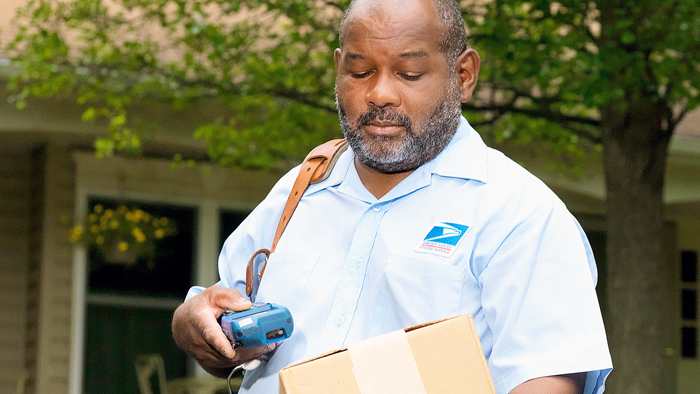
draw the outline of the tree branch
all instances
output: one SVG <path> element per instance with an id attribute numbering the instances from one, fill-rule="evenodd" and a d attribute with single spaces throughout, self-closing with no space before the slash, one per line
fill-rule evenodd
<path id="1" fill-rule="evenodd" d="M 328 106 L 314 100 L 310 97 L 301 93 L 295 91 L 289 90 L 280 90 L 273 88 L 269 89 L 265 89 L 263 92 L 271 95 L 286 98 L 296 102 L 310 106 L 310 107 L 325 111 L 333 114 L 337 114 L 337 109 L 333 106 Z"/>
<path id="2" fill-rule="evenodd" d="M 553 111 L 547 110 L 542 108 L 536 109 L 531 109 L 521 108 L 514 105 L 514 99 L 509 103 L 504 104 L 484 105 L 477 106 L 475 105 L 463 104 L 462 110 L 481 112 L 492 112 L 503 113 L 508 112 L 526 115 L 530 117 L 546 119 L 558 123 L 578 136 L 589 140 L 595 143 L 601 143 L 602 141 L 600 137 L 589 131 L 581 128 L 575 127 L 574 124 L 584 125 L 596 127 L 600 127 L 600 121 L 595 119 L 583 117 L 568 115 Z"/>
<path id="3" fill-rule="evenodd" d="M 517 107 L 514 103 L 518 97 L 530 97 L 525 95 L 520 95 L 516 93 L 516 97 L 508 103 L 498 104 L 488 104 L 479 106 L 470 104 L 463 104 L 462 107 L 464 110 L 468 110 L 480 112 L 489 112 L 494 111 L 518 113 L 534 117 L 542 118 L 563 123 L 576 123 L 588 125 L 596 127 L 600 126 L 600 121 L 596 119 L 579 116 L 568 115 L 542 108 L 532 109 Z M 541 102 L 552 102 L 548 100 L 537 100 Z"/>
<path id="4" fill-rule="evenodd" d="M 671 116 L 670 120 L 669 118 L 669 123 L 668 132 L 672 134 L 675 129 L 676 126 L 681 122 L 685 115 L 689 112 L 687 106 L 685 106 L 680 112 L 678 116 L 676 117 Z"/>

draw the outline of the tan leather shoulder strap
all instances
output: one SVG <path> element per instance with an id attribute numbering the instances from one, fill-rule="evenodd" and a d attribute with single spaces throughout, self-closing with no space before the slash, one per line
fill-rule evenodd
<path id="1" fill-rule="evenodd" d="M 278 224 L 271 248 L 270 250 L 262 249 L 256 252 L 250 259 L 247 266 L 246 275 L 246 292 L 249 298 L 253 290 L 254 276 L 253 263 L 258 254 L 262 253 L 266 255 L 266 260 L 259 274 L 261 280 L 262 279 L 269 255 L 275 251 L 277 244 L 298 204 L 304 193 L 310 184 L 315 184 L 327 179 L 339 157 L 347 148 L 347 142 L 343 139 L 338 139 L 327 142 L 313 149 L 307 156 L 301 166 L 299 173 L 291 190 Z"/>
<path id="2" fill-rule="evenodd" d="M 307 156 L 302 164 L 298 175 L 292 188 L 280 219 L 270 251 L 274 252 L 277 244 L 301 198 L 310 184 L 315 184 L 327 179 L 339 156 L 344 152 L 347 147 L 347 142 L 343 139 L 327 142 L 313 149 Z"/>

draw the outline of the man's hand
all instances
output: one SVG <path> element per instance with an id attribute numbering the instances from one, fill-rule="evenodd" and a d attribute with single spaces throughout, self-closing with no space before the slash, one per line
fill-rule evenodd
<path id="1" fill-rule="evenodd" d="M 274 345 L 267 346 L 254 349 L 241 349 L 235 351 L 221 329 L 218 320 L 225 310 L 241 311 L 249 309 L 251 305 L 250 301 L 235 290 L 215 285 L 201 292 L 178 307 L 173 316 L 172 329 L 176 344 L 189 355 L 196 359 L 199 364 L 207 371 L 215 376 L 226 377 L 232 368 L 243 363 L 254 359 L 274 349 Z"/>

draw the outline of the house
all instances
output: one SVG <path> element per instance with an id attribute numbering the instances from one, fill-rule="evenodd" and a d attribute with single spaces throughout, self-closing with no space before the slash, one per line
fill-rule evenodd
<path id="1" fill-rule="evenodd" d="M 19 110 L 7 102 L 8 92 L 0 85 L 0 285 L 4 290 L 0 302 L 0 392 L 71 394 L 85 393 L 136 392 L 133 359 L 137 353 L 159 352 L 165 356 L 167 377 L 178 377 L 199 373 L 170 340 L 170 316 L 191 284 L 211 285 L 217 281 L 216 260 L 223 239 L 268 192 L 280 174 L 230 170 L 211 166 L 172 168 L 170 159 L 175 152 L 185 152 L 195 157 L 204 155 L 204 148 L 188 136 L 195 119 L 210 117 L 207 107 L 194 112 L 152 112 L 162 131 L 154 135 L 144 157 L 97 159 L 92 152 L 92 143 L 102 126 L 80 122 L 80 110 L 72 99 L 30 100 L 26 109 Z M 700 246 L 700 110 L 688 115 L 678 129 L 671 143 L 665 196 L 669 269 L 675 270 L 674 292 L 662 301 L 677 311 L 678 338 L 665 349 L 669 362 L 676 366 L 678 375 L 669 377 L 669 393 L 689 394 L 700 391 L 700 360 L 698 356 L 697 263 Z M 121 265 L 97 265 L 85 251 L 69 243 L 70 230 L 94 205 L 115 206 L 121 203 L 143 207 L 178 220 L 178 238 L 167 249 L 174 252 L 160 259 L 167 264 L 134 273 Z M 592 158 L 582 179 L 572 180 L 547 170 L 545 164 L 530 157 L 517 158 L 552 187 L 576 215 L 588 233 L 600 264 L 604 265 L 604 186 L 600 161 Z M 5 26 L 11 11 L 24 0 L 9 0 L 0 4 L 0 27 Z M 10 65 L 0 60 L 0 68 Z"/>

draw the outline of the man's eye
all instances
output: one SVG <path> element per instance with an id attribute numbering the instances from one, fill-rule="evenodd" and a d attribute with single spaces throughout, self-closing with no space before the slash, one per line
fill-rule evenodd
<path id="1" fill-rule="evenodd" d="M 360 79 L 364 78 L 370 74 L 370 72 L 363 72 L 359 73 L 353 73 L 351 74 L 353 78 Z"/>
<path id="2" fill-rule="evenodd" d="M 408 81 L 416 81 L 420 79 L 423 75 L 424 74 L 407 74 L 403 73 L 401 74 L 400 74 L 402 78 Z"/>

